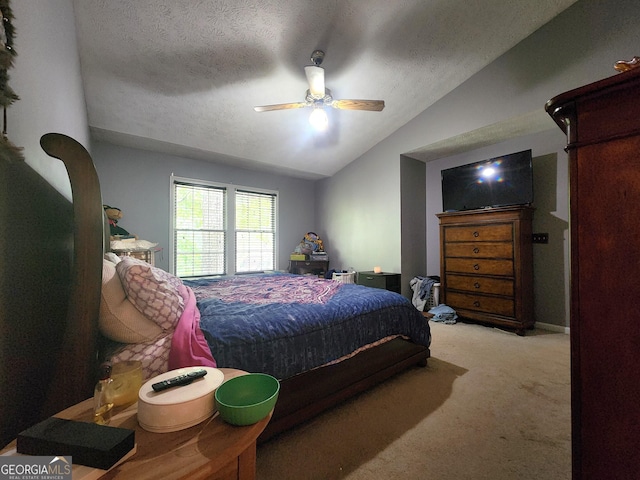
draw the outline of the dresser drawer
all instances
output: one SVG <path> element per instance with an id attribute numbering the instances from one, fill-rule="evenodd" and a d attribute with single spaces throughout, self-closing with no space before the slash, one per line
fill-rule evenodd
<path id="1" fill-rule="evenodd" d="M 495 241 L 513 241 L 513 227 L 512 223 L 506 223 L 504 224 L 470 225 L 468 226 L 450 226 L 444 229 L 444 242 L 472 242 Z"/>
<path id="2" fill-rule="evenodd" d="M 447 289 L 464 291 L 473 293 L 501 295 L 510 297 L 514 295 L 514 283 L 512 279 L 501 279 L 479 276 L 447 275 L 446 280 Z"/>
<path id="3" fill-rule="evenodd" d="M 506 258 L 511 259 L 513 256 L 513 243 L 479 242 L 480 243 L 466 242 L 462 242 L 460 243 L 447 243 L 445 246 L 445 257 L 452 257 L 487 258 Z"/>
<path id="4" fill-rule="evenodd" d="M 493 297 L 480 295 L 467 294 L 447 291 L 446 298 L 446 303 L 454 309 L 463 309 L 500 315 L 507 317 L 513 317 L 515 313 L 514 310 L 514 300 L 510 298 Z"/>
<path id="5" fill-rule="evenodd" d="M 461 273 L 470 273 L 483 275 L 514 276 L 514 269 L 513 260 L 505 259 L 500 259 L 496 260 L 492 259 L 449 258 L 445 258 L 445 271 L 447 275 L 452 272 Z"/>

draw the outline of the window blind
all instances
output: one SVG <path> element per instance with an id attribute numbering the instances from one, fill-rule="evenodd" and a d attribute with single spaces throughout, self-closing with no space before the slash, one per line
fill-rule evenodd
<path id="1" fill-rule="evenodd" d="M 175 208 L 174 212 L 174 246 L 175 272 L 178 277 L 185 277 L 215 275 L 221 275 L 226 273 L 226 252 L 227 240 L 225 228 L 226 224 L 226 214 L 227 192 L 226 188 L 175 182 L 174 187 Z"/>
<path id="2" fill-rule="evenodd" d="M 236 263 L 235 267 L 236 273 L 248 273 L 275 269 L 276 203 L 276 194 L 254 192 L 243 190 L 237 190 L 235 196 L 235 255 Z"/>
<path id="3" fill-rule="evenodd" d="M 173 241 L 171 267 L 178 277 L 191 277 L 259 272 L 276 269 L 276 226 L 277 192 L 259 191 L 227 184 L 211 184 L 195 180 L 173 177 L 172 183 L 173 205 Z"/>

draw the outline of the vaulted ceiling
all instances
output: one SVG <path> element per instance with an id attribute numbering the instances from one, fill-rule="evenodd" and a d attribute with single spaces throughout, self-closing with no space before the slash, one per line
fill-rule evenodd
<path id="1" fill-rule="evenodd" d="M 116 144 L 311 178 L 332 176 L 427 108 L 577 0 L 565 0 L 253 0 L 74 0 L 79 52 L 90 125 L 93 137 Z M 329 129 L 319 133 L 309 126 L 310 107 L 256 113 L 254 106 L 304 101 L 308 85 L 304 70 L 316 48 L 324 51 L 325 82 L 335 99 L 383 99 L 386 107 L 380 112 L 327 108 Z"/>

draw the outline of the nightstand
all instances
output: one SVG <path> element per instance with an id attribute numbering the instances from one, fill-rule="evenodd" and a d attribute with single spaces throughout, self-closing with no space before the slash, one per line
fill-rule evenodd
<path id="1" fill-rule="evenodd" d="M 137 449 L 134 455 L 107 471 L 95 469 L 77 464 L 73 465 L 73 478 L 94 478 L 134 480 L 166 478 L 173 479 L 247 480 L 255 480 L 256 472 L 256 441 L 270 420 L 271 414 L 253 425 L 243 426 L 235 426 L 224 422 L 216 411 L 210 418 L 195 426 L 174 432 L 162 433 L 153 433 L 143 429 L 137 421 L 137 410 L 138 406 L 137 402 L 121 410 L 116 410 L 111 420 L 111 426 L 134 429 Z M 91 398 L 59 412 L 55 417 L 91 422 L 93 417 L 93 399 Z M 241 370 L 221 368 L 225 380 L 247 373 Z M 12 441 L 8 446 L 1 450 L 3 455 L 15 455 L 16 441 Z"/>
<path id="2" fill-rule="evenodd" d="M 289 271 L 290 273 L 299 274 L 311 274 L 319 276 L 324 276 L 328 270 L 329 265 L 329 261 L 325 260 L 290 260 Z"/>
<path id="3" fill-rule="evenodd" d="M 365 271 L 357 273 L 356 284 L 377 288 L 389 290 L 397 293 L 401 293 L 401 274 L 395 273 L 375 273 L 372 271 Z"/>

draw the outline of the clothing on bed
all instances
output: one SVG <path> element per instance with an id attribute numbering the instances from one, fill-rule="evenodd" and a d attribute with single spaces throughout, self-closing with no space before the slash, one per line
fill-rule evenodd
<path id="1" fill-rule="evenodd" d="M 247 371 L 267 373 L 281 379 L 315 368 L 350 354 L 362 347 L 388 337 L 404 336 L 421 345 L 430 346 L 430 332 L 428 322 L 405 297 L 390 291 L 320 279 L 315 277 L 286 274 L 260 274 L 183 281 L 194 292 L 200 314 L 200 327 L 218 367 L 240 368 Z"/>
<path id="2" fill-rule="evenodd" d="M 182 285 L 179 288 L 179 292 L 185 300 L 185 307 L 181 318 L 175 330 L 168 359 L 168 369 L 171 370 L 189 366 L 206 366 L 215 368 L 217 366 L 202 332 L 200 328 L 200 316 L 193 291 Z"/>

